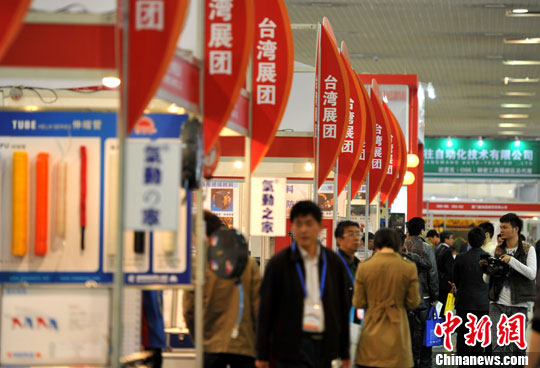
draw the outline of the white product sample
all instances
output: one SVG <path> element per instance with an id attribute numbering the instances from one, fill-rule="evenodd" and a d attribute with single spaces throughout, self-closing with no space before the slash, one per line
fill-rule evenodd
<path id="1" fill-rule="evenodd" d="M 106 193 L 107 193 L 107 233 L 106 246 L 108 255 L 115 255 L 118 241 L 117 220 L 118 222 L 118 203 L 117 199 L 119 194 L 118 165 L 118 151 L 110 151 L 108 157 L 109 157 L 108 161 L 107 176 L 108 176 Z"/>
<path id="2" fill-rule="evenodd" d="M 56 166 L 55 204 L 56 213 L 55 214 L 55 219 L 56 235 L 60 238 L 65 238 L 66 226 L 66 206 L 67 184 L 67 172 L 68 168 L 67 161 L 61 159 Z"/>
<path id="3" fill-rule="evenodd" d="M 159 237 L 156 230 L 154 240 L 154 247 L 158 246 L 162 248 L 163 252 L 167 254 L 174 253 L 176 248 L 176 232 L 166 231 L 159 231 Z M 159 238 L 159 243 L 157 242 Z"/>

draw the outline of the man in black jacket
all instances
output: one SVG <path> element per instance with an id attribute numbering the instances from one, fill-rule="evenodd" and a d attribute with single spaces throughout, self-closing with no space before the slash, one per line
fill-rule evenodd
<path id="1" fill-rule="evenodd" d="M 423 346 L 423 337 L 425 333 L 426 321 L 428 319 L 431 306 L 436 302 L 438 294 L 438 280 L 437 267 L 433 248 L 422 239 L 420 235 L 425 228 L 425 222 L 422 218 L 416 217 L 407 222 L 407 230 L 409 237 L 405 244 L 408 253 L 417 255 L 419 257 L 424 259 L 430 266 L 429 268 L 423 267 L 419 267 L 420 262 L 415 262 L 417 265 L 420 290 L 422 300 L 418 308 L 415 309 L 409 319 L 411 322 L 413 357 L 415 363 L 415 367 L 423 368 L 432 366 L 432 348 Z"/>
<path id="2" fill-rule="evenodd" d="M 486 352 L 486 349 L 481 347 L 481 342 L 473 346 L 466 345 L 464 335 L 469 331 L 465 325 L 468 321 L 467 315 L 472 313 L 479 320 L 484 316 L 489 316 L 489 286 L 484 282 L 482 269 L 480 265 L 481 256 L 489 256 L 481 248 L 486 238 L 485 233 L 479 226 L 469 231 L 468 236 L 468 241 L 471 247 L 469 251 L 458 255 L 455 260 L 454 269 L 454 279 L 456 287 L 456 309 L 457 315 L 461 317 L 464 322 L 458 327 L 457 346 L 457 353 L 460 355 L 481 355 Z"/>
<path id="3" fill-rule="evenodd" d="M 454 260 L 452 252 L 450 248 L 453 244 L 454 241 L 453 232 L 444 231 L 440 233 L 441 243 L 435 251 L 435 253 L 439 278 L 439 297 L 438 299 L 445 307 L 446 303 L 447 297 L 452 288 L 452 284 L 454 281 Z"/>
<path id="4" fill-rule="evenodd" d="M 260 303 L 256 344 L 257 368 L 268 368 L 270 357 L 274 356 L 278 368 L 300 367 L 329 368 L 333 359 L 341 358 L 343 368 L 350 368 L 349 337 L 349 314 L 351 303 L 347 287 L 346 272 L 342 261 L 336 254 L 319 243 L 318 236 L 322 229 L 322 213 L 318 206 L 310 201 L 301 201 L 294 205 L 290 213 L 291 228 L 295 241 L 292 245 L 273 256 L 266 267 L 260 291 Z"/>

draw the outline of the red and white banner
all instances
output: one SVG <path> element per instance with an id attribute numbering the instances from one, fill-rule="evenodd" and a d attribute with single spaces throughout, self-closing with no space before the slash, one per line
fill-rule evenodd
<path id="1" fill-rule="evenodd" d="M 383 108 L 389 123 L 390 131 L 390 160 L 388 166 L 387 172 L 381 189 L 381 194 L 380 201 L 383 205 L 389 197 L 390 192 L 393 186 L 396 179 L 399 175 L 397 170 L 396 170 L 401 153 L 399 143 L 400 141 L 397 130 L 398 129 L 392 115 L 393 115 L 388 106 L 384 101 L 383 104 Z"/>
<path id="2" fill-rule="evenodd" d="M 365 132 L 364 141 L 361 148 L 361 152 L 354 172 L 351 178 L 351 192 L 353 197 L 354 197 L 366 179 L 370 167 L 374 152 L 375 140 L 375 114 L 373 105 L 363 84 L 358 77 L 357 77 L 366 109 Z"/>
<path id="3" fill-rule="evenodd" d="M 340 53 L 347 71 L 350 91 L 349 110 L 349 119 L 347 127 L 345 139 L 339 155 L 338 174 L 338 195 L 341 193 L 351 178 L 354 172 L 361 154 L 366 132 L 366 108 L 360 85 L 355 73 L 350 64 L 350 58 L 348 50 L 344 41 L 342 41 Z"/>
<path id="4" fill-rule="evenodd" d="M 350 98 L 348 77 L 344 63 L 337 49 L 337 45 L 331 25 L 325 17 L 319 28 L 318 37 L 316 81 L 316 102 L 315 106 L 316 116 L 316 124 L 318 144 L 316 144 L 315 154 L 318 159 L 318 189 L 323 184 L 335 164 L 342 147 L 346 134 L 346 127 L 349 121 L 349 102 Z M 320 74 L 320 80 L 317 79 Z"/>
<path id="5" fill-rule="evenodd" d="M 401 144 L 400 143 L 401 155 L 401 159 L 399 165 L 399 170 L 398 179 L 395 184 L 391 190 L 389 197 L 389 206 L 391 206 L 395 200 L 399 193 L 403 185 L 405 174 L 407 170 L 407 147 L 404 133 L 399 124 L 396 117 L 395 119 L 399 129 L 398 134 Z"/>
<path id="6" fill-rule="evenodd" d="M 369 173 L 369 203 L 371 203 L 375 198 L 377 194 L 381 189 L 384 179 L 387 174 L 388 167 L 390 159 L 390 126 L 380 99 L 382 99 L 382 95 L 375 80 L 374 82 L 373 80 L 370 97 L 374 107 L 376 123 L 375 124 L 375 141 L 374 152 Z"/>
<path id="7" fill-rule="evenodd" d="M 12 43 L 23 24 L 23 22 L 31 2 L 30 0 L 4 0 L 0 2 L 0 60 L 1 60 Z"/>
<path id="8" fill-rule="evenodd" d="M 189 0 L 129 0 L 129 55 L 122 55 L 122 49 L 123 37 L 122 0 L 117 0 L 118 16 L 118 23 L 116 29 L 117 64 L 122 77 L 123 73 L 123 58 L 128 56 L 128 81 L 122 81 L 128 84 L 128 102 L 126 122 L 128 135 L 133 128 L 160 85 L 176 49 L 177 42 L 183 27 L 187 8 L 189 4 Z"/>
<path id="9" fill-rule="evenodd" d="M 251 171 L 252 173 L 264 157 L 273 140 L 282 118 L 287 104 L 292 83 L 294 67 L 294 45 L 290 21 L 284 0 L 260 0 L 255 2 L 255 33 L 253 46 L 252 77 L 253 94 L 252 101 L 252 143 Z"/>
<path id="10" fill-rule="evenodd" d="M 400 188 L 402 182 L 401 171 L 403 167 L 406 167 L 407 161 L 406 151 L 403 147 L 402 136 L 401 128 L 397 119 L 391 110 L 386 105 L 387 109 L 387 114 L 390 118 L 393 123 L 393 128 L 394 136 L 393 141 L 394 149 L 393 147 L 394 157 L 393 168 L 394 174 L 392 183 L 388 191 L 387 196 L 384 200 L 388 199 L 388 205 L 391 206 L 390 200 L 392 194 L 396 188 L 396 187 Z"/>
<path id="11" fill-rule="evenodd" d="M 204 119 L 203 124 L 205 153 L 209 153 L 216 141 L 221 130 L 227 123 L 240 95 L 241 88 L 244 84 L 253 40 L 254 28 L 254 15 L 253 0 L 205 0 L 204 78 L 203 86 L 204 96 L 203 106 L 204 110 Z"/>

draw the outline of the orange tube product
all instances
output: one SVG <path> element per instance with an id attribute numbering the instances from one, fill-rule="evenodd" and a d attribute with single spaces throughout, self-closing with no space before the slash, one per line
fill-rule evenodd
<path id="1" fill-rule="evenodd" d="M 12 254 L 16 256 L 24 256 L 27 251 L 28 196 L 28 156 L 27 152 L 21 151 L 17 151 L 13 153 L 13 163 L 12 168 L 13 172 L 12 181 Z"/>
<path id="2" fill-rule="evenodd" d="M 49 183 L 49 159 L 50 155 L 47 153 L 39 153 L 36 160 L 36 186 L 35 190 L 36 195 L 35 206 L 35 245 L 34 250 L 36 255 L 44 256 L 47 252 L 48 244 L 48 205 Z"/>

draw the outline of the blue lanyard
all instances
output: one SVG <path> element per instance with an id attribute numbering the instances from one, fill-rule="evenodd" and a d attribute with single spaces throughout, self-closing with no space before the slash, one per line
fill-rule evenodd
<path id="1" fill-rule="evenodd" d="M 337 254 L 341 259 L 343 262 L 352 282 L 354 289 L 354 278 L 348 264 L 345 259 L 338 250 Z M 353 323 L 356 309 L 352 305 L 350 312 L 350 322 Z"/>
<path id="2" fill-rule="evenodd" d="M 338 250 L 337 254 L 341 259 L 343 262 L 353 284 L 354 287 L 354 278 L 348 264 L 345 259 Z"/>
<path id="3" fill-rule="evenodd" d="M 323 263 L 322 270 L 322 274 L 320 284 L 320 295 L 321 301 L 323 295 L 325 284 L 326 277 L 327 265 L 326 255 L 324 250 L 321 250 L 322 254 Z M 296 262 L 296 267 L 298 275 L 300 280 L 304 295 L 304 298 L 308 296 L 305 284 L 305 280 L 299 262 Z M 296 247 L 296 245 L 293 241 L 292 247 L 291 245 L 292 252 L 294 252 Z"/>

